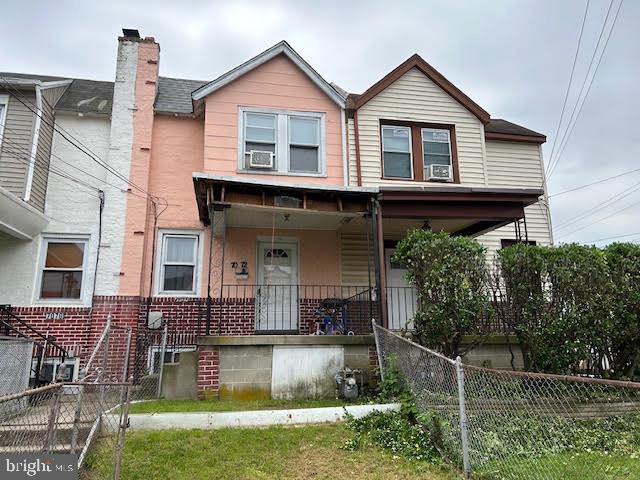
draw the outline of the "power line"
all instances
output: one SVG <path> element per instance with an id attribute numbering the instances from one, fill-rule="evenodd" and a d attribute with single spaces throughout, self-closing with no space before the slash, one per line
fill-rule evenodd
<path id="1" fill-rule="evenodd" d="M 557 226 L 559 230 L 576 223 L 583 219 L 587 218 L 609 206 L 627 197 L 640 189 L 640 182 L 635 184 L 612 196 L 607 198 L 604 202 L 601 202 L 586 210 L 579 214 L 571 220 Z"/>
<path id="2" fill-rule="evenodd" d="M 569 79 L 563 102 L 560 116 L 554 137 L 550 159 L 551 160 L 555 151 L 557 140 L 564 115 L 568 98 L 571 88 L 575 71 L 575 69 L 581 46 L 584 29 L 589 8 L 590 0 L 587 0 L 581 26 L 576 49 Z"/>
<path id="3" fill-rule="evenodd" d="M 583 230 L 588 227 L 605 220 L 612 218 L 617 215 L 623 212 L 628 210 L 633 207 L 640 204 L 640 200 L 627 206 L 611 215 L 604 217 L 602 217 L 586 225 L 566 234 L 560 235 L 560 237 L 566 237 Z"/>
<path id="4" fill-rule="evenodd" d="M 609 181 L 624 176 L 640 171 L 640 168 L 638 168 L 609 177 L 587 184 L 576 187 L 563 191 L 554 194 L 548 195 L 548 198 L 558 197 L 559 196 L 576 191 Z"/>
<path id="5" fill-rule="evenodd" d="M 55 124 L 41 114 L 36 106 L 17 89 L 4 77 L 0 77 L 0 80 L 9 88 L 16 92 L 18 96 L 13 96 L 15 98 L 43 121 L 51 128 L 62 136 L 66 140 L 76 148 L 82 152 L 108 171 L 153 200 L 155 196 L 133 182 L 110 166 L 81 142 L 71 134 Z"/>
<path id="6" fill-rule="evenodd" d="M 597 242 L 609 240 L 621 238 L 638 235 L 640 235 L 640 232 L 635 232 L 633 233 L 625 234 L 621 235 L 611 236 L 588 241 L 582 243 L 597 243 Z"/>
<path id="7" fill-rule="evenodd" d="M 574 119 L 572 114 L 566 131 L 560 146 L 559 151 L 554 165 L 546 177 L 549 179 L 554 172 L 564 152 L 574 130 L 590 92 L 608 45 L 619 15 L 624 0 L 621 0 L 617 9 L 605 42 L 590 80 L 585 94 L 580 101 L 580 96 L 578 96 L 578 100 L 574 109 L 580 104 Z M 591 63 L 585 79 L 585 83 L 589 75 Z M 597 50 L 598 45 L 597 44 L 594 53 L 594 55 Z M 604 28 L 606 24 L 606 18 L 603 27 Z M 600 43 L 600 37 L 598 40 L 598 44 Z M 608 11 L 607 16 L 608 18 L 609 13 Z"/>

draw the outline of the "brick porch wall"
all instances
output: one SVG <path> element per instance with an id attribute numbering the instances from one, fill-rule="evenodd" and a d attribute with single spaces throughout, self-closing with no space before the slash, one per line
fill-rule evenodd
<path id="1" fill-rule="evenodd" d="M 220 356 L 219 347 L 215 346 L 200 346 L 198 349 L 198 361 L 197 382 L 198 396 L 202 399 L 210 399 L 218 396 L 219 392 L 219 366 Z"/>

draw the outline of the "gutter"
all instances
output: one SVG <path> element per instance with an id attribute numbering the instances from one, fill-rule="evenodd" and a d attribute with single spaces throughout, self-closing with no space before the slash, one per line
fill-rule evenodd
<path id="1" fill-rule="evenodd" d="M 30 200 L 34 174 L 37 157 L 37 149 L 38 147 L 42 116 L 42 94 L 40 84 L 35 84 L 36 102 L 36 116 L 33 135 L 32 138 L 32 143 L 30 155 L 30 159 L 25 188 L 24 201 L 27 202 Z"/>
<path id="2" fill-rule="evenodd" d="M 343 182 L 344 186 L 349 186 L 349 176 L 348 167 L 349 169 L 348 161 L 347 148 L 346 131 L 348 127 L 346 122 L 345 109 L 340 109 L 341 117 L 341 133 L 342 151 L 343 173 Z"/>

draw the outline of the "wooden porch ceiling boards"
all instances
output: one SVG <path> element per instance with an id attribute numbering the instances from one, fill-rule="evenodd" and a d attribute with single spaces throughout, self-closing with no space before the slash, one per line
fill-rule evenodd
<path id="1" fill-rule="evenodd" d="M 209 202 L 221 209 L 235 205 L 273 208 L 285 212 L 297 211 L 302 212 L 319 212 L 352 215 L 363 215 L 368 213 L 370 209 L 372 192 L 350 191 L 344 190 L 295 186 L 266 185 L 240 182 L 235 183 L 221 180 L 210 180 L 194 179 L 194 184 L 200 219 L 205 225 L 209 225 L 209 214 L 207 206 Z M 300 207 L 278 206 L 276 202 L 278 197 L 292 197 L 300 201 Z"/>

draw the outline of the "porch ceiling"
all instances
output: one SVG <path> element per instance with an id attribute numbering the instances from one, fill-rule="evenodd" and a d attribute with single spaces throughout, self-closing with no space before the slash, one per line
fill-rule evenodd
<path id="1" fill-rule="evenodd" d="M 226 226 L 244 228 L 264 228 L 314 230 L 337 230 L 353 222 L 357 214 L 345 212 L 322 212 L 306 210 L 291 209 L 246 205 L 231 204 L 226 211 Z"/>

